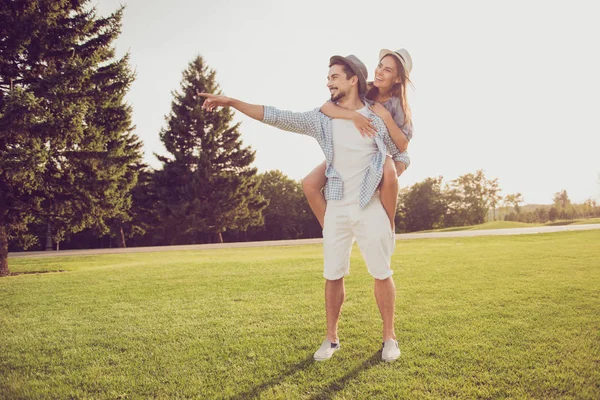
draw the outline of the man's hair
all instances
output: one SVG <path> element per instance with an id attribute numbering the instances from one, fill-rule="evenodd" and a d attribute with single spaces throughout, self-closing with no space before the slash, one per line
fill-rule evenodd
<path id="1" fill-rule="evenodd" d="M 342 61 L 338 60 L 336 60 L 329 65 L 329 69 L 330 68 L 334 65 L 339 65 L 343 66 L 344 73 L 345 73 L 348 80 L 357 74 L 348 66 L 348 64 Z"/>

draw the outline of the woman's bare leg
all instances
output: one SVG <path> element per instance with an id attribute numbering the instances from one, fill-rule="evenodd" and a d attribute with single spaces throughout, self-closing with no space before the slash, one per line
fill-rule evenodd
<path id="1" fill-rule="evenodd" d="M 326 201 L 321 190 L 325 186 L 326 180 L 325 174 L 326 168 L 326 162 L 324 161 L 307 175 L 302 182 L 302 187 L 310 207 L 323 229 L 324 225 L 324 221 L 326 206 Z"/>
<path id="2" fill-rule="evenodd" d="M 388 216 L 393 231 L 394 229 L 394 220 L 396 211 L 399 187 L 398 183 L 396 167 L 391 157 L 386 157 L 383 170 L 383 176 L 380 191 L 380 196 L 381 202 Z"/>

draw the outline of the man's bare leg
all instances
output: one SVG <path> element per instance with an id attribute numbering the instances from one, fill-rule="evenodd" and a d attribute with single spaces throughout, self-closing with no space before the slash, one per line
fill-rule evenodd
<path id="1" fill-rule="evenodd" d="M 342 278 L 337 280 L 326 280 L 325 291 L 326 319 L 327 317 L 327 339 L 332 343 L 338 343 L 338 333 L 337 331 L 339 318 L 341 313 L 341 309 L 345 298 L 345 292 L 344 279 Z"/>
<path id="2" fill-rule="evenodd" d="M 377 303 L 383 322 L 383 342 L 391 339 L 396 340 L 394 325 L 395 302 L 396 288 L 392 277 L 381 280 L 375 279 L 374 290 Z"/>

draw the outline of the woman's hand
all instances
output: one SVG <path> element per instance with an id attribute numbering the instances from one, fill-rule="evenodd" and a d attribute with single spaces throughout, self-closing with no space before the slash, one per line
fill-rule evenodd
<path id="1" fill-rule="evenodd" d="M 363 137 L 371 138 L 377 135 L 377 131 L 373 124 L 371 119 L 357 112 L 353 112 L 352 121 Z"/>
<path id="2" fill-rule="evenodd" d="M 391 117 L 391 116 L 390 112 L 381 104 L 379 103 L 375 103 L 369 107 L 372 112 L 373 112 L 381 118 L 385 120 L 386 118 Z"/>

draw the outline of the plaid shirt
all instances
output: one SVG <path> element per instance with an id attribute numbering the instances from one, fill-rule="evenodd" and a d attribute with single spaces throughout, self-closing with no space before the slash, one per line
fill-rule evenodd
<path id="1" fill-rule="evenodd" d="M 327 182 L 325 188 L 325 200 L 341 200 L 343 196 L 343 181 L 340 175 L 332 166 L 333 156 L 333 136 L 331 119 L 317 109 L 302 113 L 279 110 L 273 107 L 265 106 L 263 122 L 283 130 L 304 134 L 316 139 L 324 153 L 326 160 L 326 174 Z M 404 162 L 408 168 L 410 160 L 406 152 L 400 152 L 394 144 L 390 137 L 384 122 L 369 109 L 370 118 L 373 118 L 373 123 L 378 132 L 374 139 L 379 151 L 373 156 L 362 182 L 359 197 L 359 203 L 361 210 L 368 204 L 378 187 L 383 174 L 383 167 L 388 151 L 394 160 Z"/>

